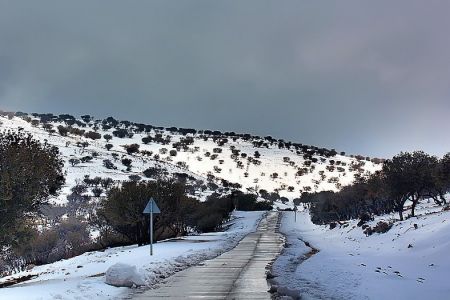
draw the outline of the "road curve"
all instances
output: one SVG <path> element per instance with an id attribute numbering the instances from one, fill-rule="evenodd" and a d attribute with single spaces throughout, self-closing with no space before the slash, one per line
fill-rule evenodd
<path id="1" fill-rule="evenodd" d="M 283 236 L 277 232 L 279 212 L 269 212 L 266 217 L 262 219 L 256 231 L 243 238 L 235 248 L 213 259 L 206 261 L 202 264 L 177 273 L 170 277 L 156 289 L 149 290 L 135 296 L 134 300 L 155 299 L 259 299 L 271 299 L 271 295 L 267 292 L 269 288 L 266 279 L 266 269 L 282 250 L 283 244 Z"/>

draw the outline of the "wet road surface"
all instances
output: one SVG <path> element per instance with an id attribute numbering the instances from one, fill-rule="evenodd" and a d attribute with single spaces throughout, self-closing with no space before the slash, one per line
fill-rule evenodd
<path id="1" fill-rule="evenodd" d="M 256 232 L 248 234 L 235 248 L 213 259 L 205 261 L 202 265 L 191 267 L 170 277 L 156 289 L 149 290 L 136 296 L 135 300 L 154 299 L 269 299 L 271 295 L 268 291 L 269 287 L 266 280 L 266 269 L 282 250 L 283 244 L 283 236 L 276 231 L 278 225 L 279 213 L 275 212 L 269 212 L 266 217 L 261 220 Z"/>

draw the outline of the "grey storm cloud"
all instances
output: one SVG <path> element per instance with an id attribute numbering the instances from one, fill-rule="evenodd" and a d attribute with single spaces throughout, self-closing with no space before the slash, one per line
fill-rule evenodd
<path id="1" fill-rule="evenodd" d="M 5 110 L 83 114 L 88 113 L 98 117 L 115 116 L 119 118 L 159 125 L 228 130 L 272 136 L 364 155 L 388 157 L 402 150 L 420 149 L 440 155 L 450 150 L 449 94 L 450 90 L 450 2 L 446 1 L 271 1 L 136 1 L 5 1 L 0 1 L 0 107 Z"/>

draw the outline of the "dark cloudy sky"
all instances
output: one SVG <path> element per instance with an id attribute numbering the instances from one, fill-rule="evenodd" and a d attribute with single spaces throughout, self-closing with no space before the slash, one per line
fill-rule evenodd
<path id="1" fill-rule="evenodd" d="M 209 1 L 134 0 L 126 1 L 0 0 L 0 109 L 14 111 L 68 113 L 76 115 L 88 113 L 100 118 L 110 116 L 158 125 L 227 130 L 273 136 L 365 155 L 388 157 L 402 150 L 420 149 L 440 155 L 450 150 L 450 1 L 356 1 Z"/>

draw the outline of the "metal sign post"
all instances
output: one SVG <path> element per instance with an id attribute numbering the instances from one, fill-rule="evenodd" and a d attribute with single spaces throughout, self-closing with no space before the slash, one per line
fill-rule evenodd
<path id="1" fill-rule="evenodd" d="M 150 230 L 149 228 L 150 232 L 150 254 L 152 257 L 153 253 L 153 209 L 151 209 L 150 216 Z"/>
<path id="2" fill-rule="evenodd" d="M 159 214 L 160 212 L 160 210 L 156 204 L 155 200 L 152 197 L 147 204 L 143 212 L 145 214 L 150 214 L 150 223 L 149 227 L 150 241 L 150 255 L 153 255 L 153 214 Z"/>
<path id="3" fill-rule="evenodd" d="M 294 208 L 295 222 L 296 224 L 297 217 L 296 212 L 297 214 L 297 207 L 294 203 Z"/>

